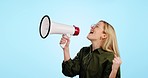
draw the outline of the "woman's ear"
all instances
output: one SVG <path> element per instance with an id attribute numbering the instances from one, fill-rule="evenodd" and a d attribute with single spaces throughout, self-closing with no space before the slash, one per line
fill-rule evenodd
<path id="1" fill-rule="evenodd" d="M 102 39 L 106 39 L 108 37 L 106 33 L 103 33 L 102 35 Z"/>

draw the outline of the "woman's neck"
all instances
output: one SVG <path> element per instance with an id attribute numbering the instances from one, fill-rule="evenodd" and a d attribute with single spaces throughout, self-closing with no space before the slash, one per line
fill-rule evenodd
<path id="1" fill-rule="evenodd" d="M 93 51 L 98 48 L 101 48 L 101 42 L 92 42 L 92 51 Z"/>

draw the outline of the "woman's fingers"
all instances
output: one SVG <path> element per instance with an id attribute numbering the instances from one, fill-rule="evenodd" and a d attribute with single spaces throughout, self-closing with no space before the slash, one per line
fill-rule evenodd
<path id="1" fill-rule="evenodd" d="M 70 43 L 70 38 L 65 34 L 63 34 L 61 40 L 60 39 L 60 44 L 62 47 L 63 48 L 68 48 Z"/>
<path id="2" fill-rule="evenodd" d="M 115 56 L 112 62 L 113 62 L 112 69 L 117 70 L 118 70 L 118 69 L 120 66 L 122 62 L 120 57 L 117 57 L 115 54 Z"/>
<path id="3" fill-rule="evenodd" d="M 66 43 L 66 39 L 62 37 L 60 41 L 60 44 L 62 44 Z"/>
<path id="4" fill-rule="evenodd" d="M 119 66 L 122 62 L 120 58 L 121 57 L 116 57 L 113 59 L 113 63 L 119 64 Z"/>

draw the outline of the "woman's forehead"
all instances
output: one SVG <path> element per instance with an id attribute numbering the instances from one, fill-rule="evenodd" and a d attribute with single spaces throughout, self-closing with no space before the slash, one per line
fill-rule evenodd
<path id="1" fill-rule="evenodd" d="M 104 26 L 104 22 L 98 22 L 97 25 L 102 26 Z"/>

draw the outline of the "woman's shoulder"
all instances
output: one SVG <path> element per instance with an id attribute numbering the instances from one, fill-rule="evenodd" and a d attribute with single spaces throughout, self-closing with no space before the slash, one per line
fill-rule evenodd
<path id="1" fill-rule="evenodd" d="M 108 60 L 112 61 L 114 58 L 114 53 L 112 52 L 107 51 L 103 50 L 104 52 L 103 54 Z"/>
<path id="2" fill-rule="evenodd" d="M 81 48 L 79 52 L 79 54 L 83 56 L 87 55 L 90 51 L 90 46 L 85 46 Z"/>
<path id="3" fill-rule="evenodd" d="M 90 52 L 91 48 L 91 46 L 85 46 L 81 48 L 81 51 L 84 52 Z"/>

